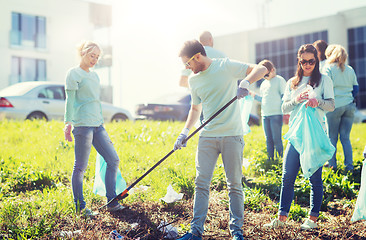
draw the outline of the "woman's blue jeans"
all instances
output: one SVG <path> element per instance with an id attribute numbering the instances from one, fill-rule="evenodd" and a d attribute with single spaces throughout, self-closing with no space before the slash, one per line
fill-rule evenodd
<path id="1" fill-rule="evenodd" d="M 336 108 L 333 112 L 326 113 L 329 130 L 329 134 L 330 140 L 334 147 L 337 148 L 338 136 L 339 136 L 343 148 L 344 156 L 344 160 L 345 170 L 348 171 L 353 170 L 353 164 L 352 147 L 350 139 L 350 134 L 352 127 L 354 119 L 354 115 L 356 108 L 355 104 L 353 102 L 348 105 Z M 329 161 L 329 165 L 334 168 L 332 169 L 337 169 L 336 151 L 333 156 Z"/>
<path id="2" fill-rule="evenodd" d="M 274 115 L 272 116 L 266 116 L 262 117 L 262 121 L 265 135 L 266 139 L 268 158 L 273 161 L 274 160 L 274 156 L 275 148 L 279 156 L 282 157 L 283 155 L 282 131 L 283 120 L 283 116 L 281 115 Z"/>
<path id="3" fill-rule="evenodd" d="M 288 216 L 290 209 L 294 196 L 294 184 L 299 171 L 300 165 L 300 155 L 289 141 L 286 148 L 283 164 L 282 186 L 281 187 L 280 200 L 279 215 Z M 311 191 L 310 194 L 310 216 L 318 217 L 322 202 L 323 196 L 322 168 L 321 166 L 310 178 Z"/>
<path id="4" fill-rule="evenodd" d="M 103 157 L 107 164 L 105 180 L 106 188 L 106 196 L 108 201 L 115 197 L 116 197 L 116 180 L 119 163 L 119 158 L 115 150 L 112 142 L 103 126 L 97 127 L 76 127 L 73 129 L 73 133 L 75 140 L 75 159 L 72 177 L 72 187 L 76 211 L 83 210 L 86 206 L 83 196 L 83 177 L 86 170 L 91 149 L 92 144 L 97 152 Z"/>

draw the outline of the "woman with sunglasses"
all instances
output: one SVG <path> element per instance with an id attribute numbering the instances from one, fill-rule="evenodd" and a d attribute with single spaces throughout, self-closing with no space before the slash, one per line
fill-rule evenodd
<path id="1" fill-rule="evenodd" d="M 319 61 L 315 47 L 309 43 L 300 47 L 297 54 L 298 60 L 296 75 L 287 82 L 285 93 L 283 99 L 282 109 L 284 113 L 290 113 L 290 124 L 299 111 L 300 107 L 304 104 L 308 107 L 315 108 L 316 118 L 311 121 L 319 121 L 325 132 L 325 112 L 334 110 L 334 97 L 332 80 L 327 76 L 320 73 L 319 68 Z M 284 154 L 283 166 L 283 170 L 278 218 L 269 223 L 264 225 L 264 227 L 276 228 L 285 226 L 285 221 L 287 220 L 294 194 L 294 185 L 300 166 L 300 154 L 289 141 Z M 319 214 L 323 196 L 322 167 L 320 167 L 310 178 L 311 191 L 310 198 L 310 215 L 300 227 L 305 230 L 317 227 L 317 218 Z"/>
<path id="2" fill-rule="evenodd" d="M 336 148 L 338 140 L 338 136 L 340 136 L 340 140 L 343 148 L 344 156 L 345 171 L 353 171 L 353 163 L 352 148 L 350 138 L 350 133 L 352 128 L 356 106 L 354 102 L 354 98 L 358 92 L 359 88 L 355 72 L 352 67 L 351 67 L 345 63 L 348 57 L 347 51 L 341 45 L 331 45 L 326 49 L 327 61 L 327 65 L 325 66 L 324 73 L 332 79 L 334 87 L 335 103 L 335 110 L 326 114 L 329 128 L 329 136 L 332 144 Z M 329 166 L 335 170 L 337 169 L 336 154 L 335 152 L 333 156 L 329 162 Z"/>
<path id="3" fill-rule="evenodd" d="M 283 157 L 282 129 L 283 121 L 283 117 L 281 108 L 282 102 L 282 96 L 283 96 L 286 84 L 286 81 L 283 77 L 276 74 L 276 69 L 271 61 L 267 60 L 263 60 L 257 65 L 262 65 L 266 67 L 269 71 L 264 77 L 265 80 L 261 83 L 260 90 L 260 96 L 256 95 L 253 91 L 249 93 L 254 97 L 254 99 L 261 102 L 261 112 L 263 128 L 265 133 L 268 157 L 268 161 L 274 161 L 275 153 L 275 148 L 279 157 Z"/>

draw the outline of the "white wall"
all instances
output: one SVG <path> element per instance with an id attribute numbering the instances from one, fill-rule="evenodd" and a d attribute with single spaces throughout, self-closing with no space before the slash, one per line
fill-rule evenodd
<path id="1" fill-rule="evenodd" d="M 47 63 L 47 77 L 49 81 L 56 81 L 61 82 L 65 81 L 65 75 L 68 69 L 78 63 L 76 55 L 76 46 L 83 40 L 91 39 L 93 27 L 89 21 L 89 3 L 84 1 L 76 0 L 6 0 L 0 0 L 0 56 L 1 60 L 0 77 L 0 89 L 8 86 L 9 78 L 11 74 L 11 56 L 35 58 L 40 59 L 45 59 Z M 11 12 L 16 12 L 33 15 L 46 17 L 46 33 L 47 37 L 46 50 L 42 50 L 28 49 L 24 47 L 12 48 L 10 46 Z"/>
<path id="2" fill-rule="evenodd" d="M 276 27 L 259 29 L 215 37 L 215 45 L 214 47 L 226 53 L 228 57 L 248 63 L 256 63 L 255 45 L 257 43 L 269 41 L 316 32 L 327 30 L 328 32 L 328 44 L 341 44 L 348 50 L 348 29 L 366 25 L 366 7 L 362 7 L 362 8 L 349 10 L 330 16 L 310 20 Z M 252 110 L 253 113 L 258 113 L 258 104 L 255 100 Z M 259 92 L 254 83 L 251 87 L 252 91 Z"/>
<path id="3" fill-rule="evenodd" d="M 328 31 L 328 42 L 332 44 L 340 44 L 348 48 L 347 33 L 348 28 L 352 28 L 366 25 L 366 7 L 362 8 L 341 12 L 335 15 L 334 15 L 286 25 L 276 27 L 259 29 L 215 37 L 215 48 L 219 49 L 227 54 L 231 58 L 247 62 L 254 63 L 256 59 L 255 52 L 255 44 L 259 42 L 263 42 L 295 36 L 315 32 L 326 30 Z"/>

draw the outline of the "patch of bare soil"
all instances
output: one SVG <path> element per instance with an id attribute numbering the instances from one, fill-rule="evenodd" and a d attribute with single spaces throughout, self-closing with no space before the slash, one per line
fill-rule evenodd
<path id="1" fill-rule="evenodd" d="M 157 228 L 161 221 L 169 223 L 176 228 L 180 228 L 181 224 L 188 226 L 191 220 L 193 205 L 193 200 L 191 199 L 168 205 L 162 203 L 150 202 L 136 202 L 127 206 L 127 208 L 117 213 L 113 214 L 106 211 L 101 211 L 100 214 L 93 219 L 83 219 L 73 216 L 57 220 L 60 228 L 51 235 L 46 238 L 51 239 L 60 239 L 60 231 L 71 231 L 82 230 L 82 233 L 71 236 L 63 239 L 108 239 L 110 231 L 115 230 L 123 236 L 125 240 L 154 240 L 165 239 L 163 233 Z M 323 239 L 327 240 L 338 239 L 345 239 L 366 240 L 366 225 L 365 221 L 361 221 L 354 223 L 350 223 L 353 210 L 340 207 L 333 205 L 330 211 L 322 213 L 326 217 L 322 222 L 318 222 L 318 229 L 311 231 L 304 231 L 300 230 L 301 222 L 288 221 L 287 226 L 281 229 L 267 229 L 262 226 L 270 221 L 274 218 L 273 207 L 266 206 L 259 212 L 245 211 L 245 219 L 243 229 L 245 239 Z M 226 190 L 219 193 L 215 192 L 211 194 L 209 210 L 205 225 L 204 240 L 231 239 L 228 227 L 229 218 L 228 201 Z"/>

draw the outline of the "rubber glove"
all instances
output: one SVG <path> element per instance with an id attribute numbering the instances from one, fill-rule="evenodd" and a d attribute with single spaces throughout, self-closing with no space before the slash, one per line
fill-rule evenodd
<path id="1" fill-rule="evenodd" d="M 183 145 L 183 141 L 187 138 L 189 131 L 189 129 L 185 128 L 180 134 L 177 139 L 174 145 L 174 150 L 177 150 L 187 146 L 187 145 L 186 141 Z"/>
<path id="2" fill-rule="evenodd" d="M 307 106 L 314 108 L 318 107 L 319 104 L 317 99 L 315 98 L 311 98 L 311 100 L 310 98 L 306 104 L 306 107 L 309 107 Z"/>
<path id="3" fill-rule="evenodd" d="M 308 91 L 305 91 L 301 93 L 296 97 L 296 100 L 295 98 L 296 103 L 300 103 L 304 102 L 304 101 L 309 99 L 309 95 Z"/>
<path id="4" fill-rule="evenodd" d="M 239 86 L 237 90 L 237 98 L 238 100 L 242 98 L 243 98 L 249 94 L 249 89 L 248 91 L 249 84 L 250 84 L 248 80 L 242 80 L 239 85 Z"/>

